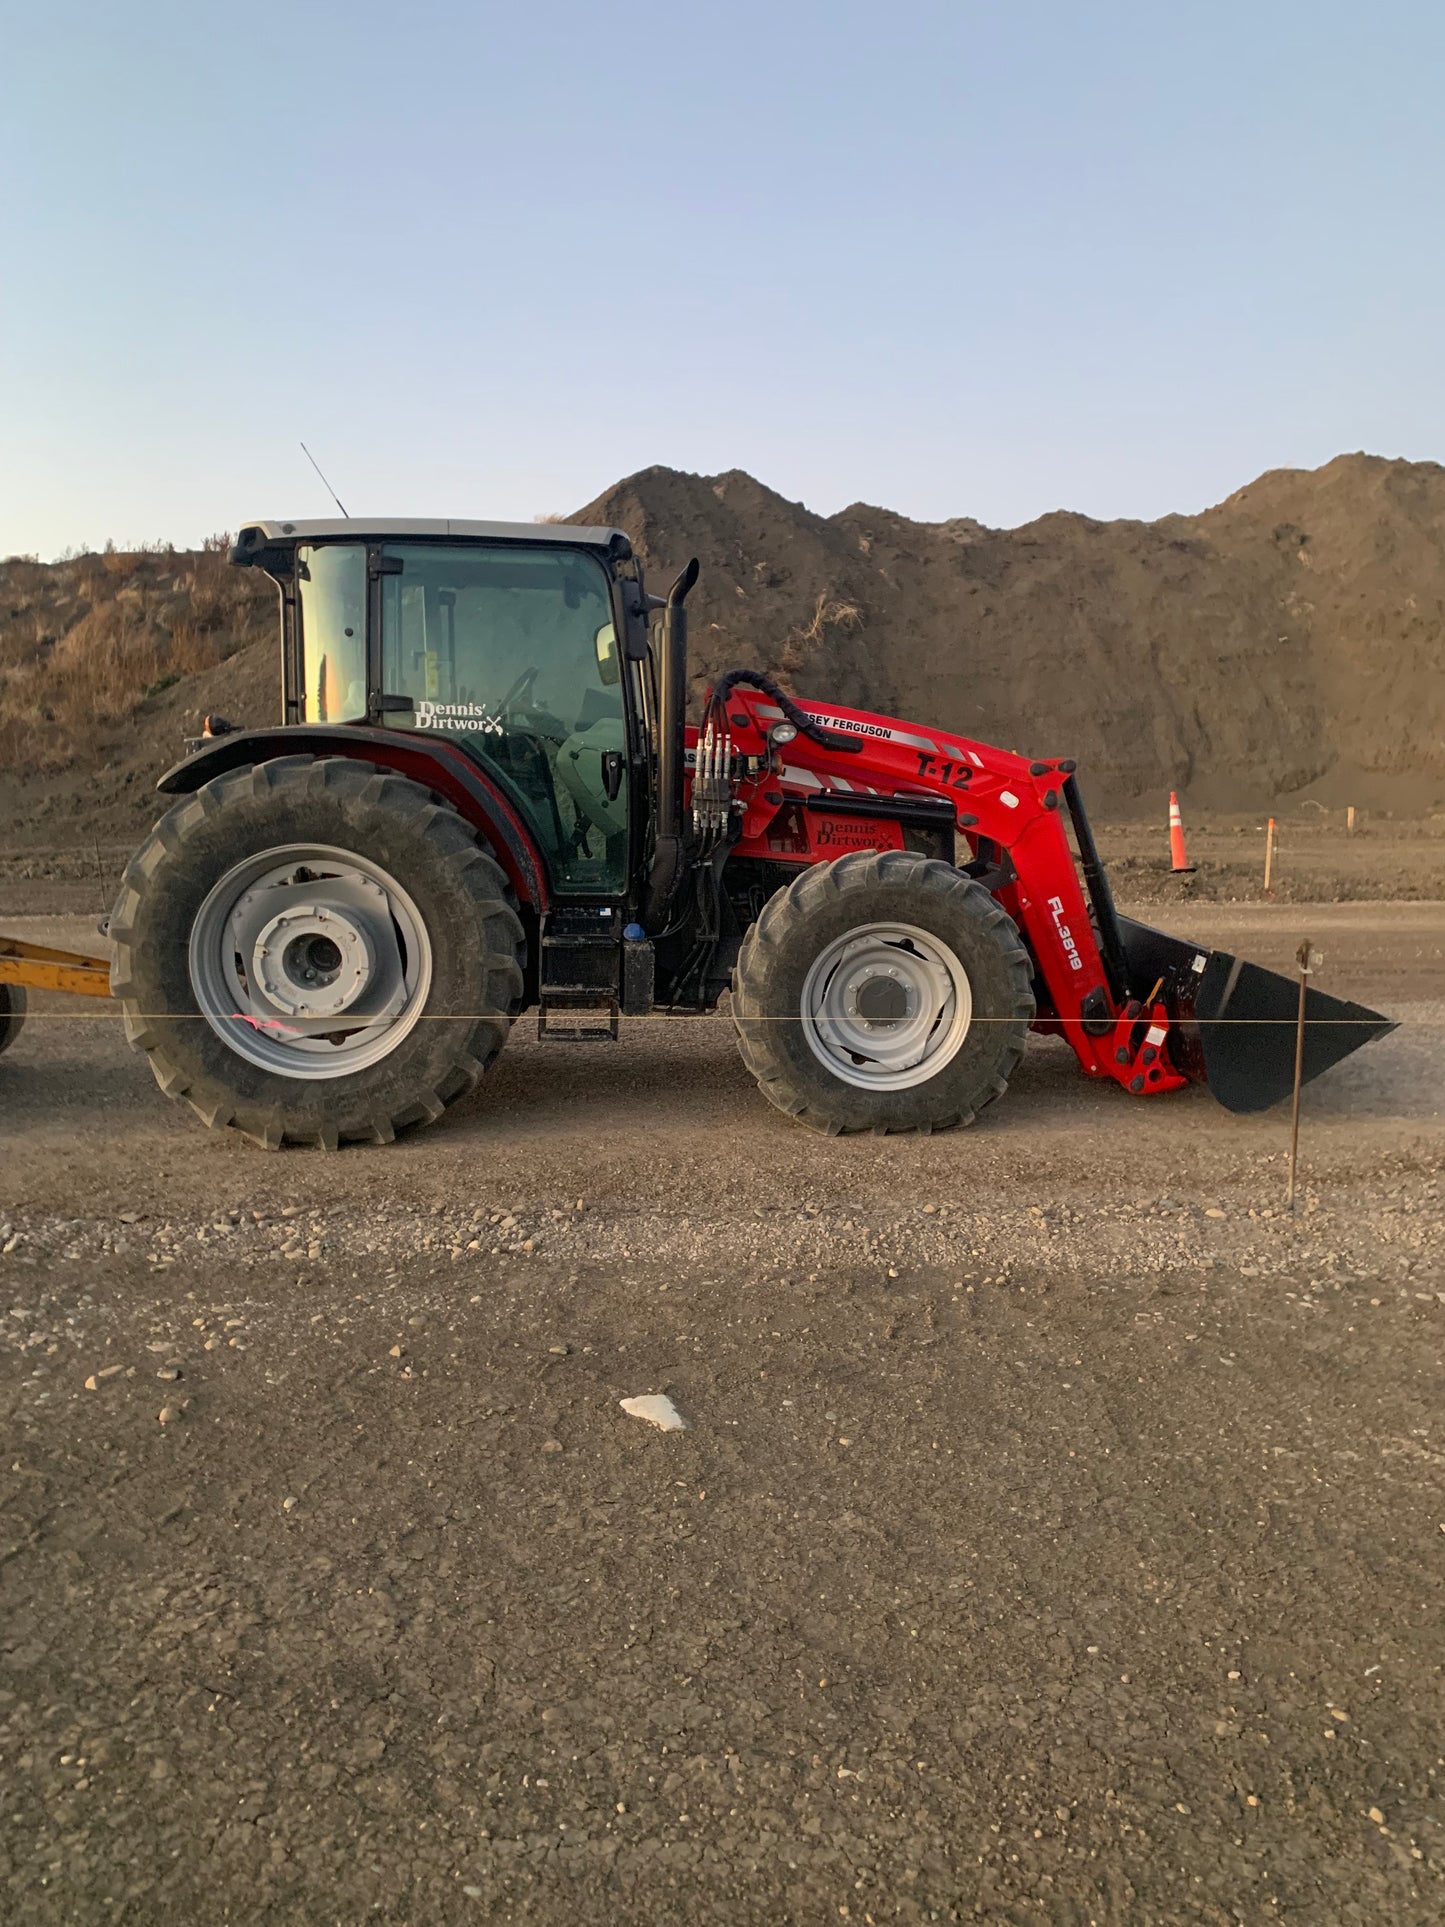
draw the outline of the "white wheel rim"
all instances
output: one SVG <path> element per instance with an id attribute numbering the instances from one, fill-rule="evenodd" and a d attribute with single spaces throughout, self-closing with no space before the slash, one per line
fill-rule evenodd
<path id="1" fill-rule="evenodd" d="M 329 846 L 289 845 L 262 851 L 228 869 L 208 895 L 192 924 L 188 968 L 199 1011 L 230 1049 L 253 1065 L 294 1079 L 334 1079 L 366 1068 L 390 1054 L 415 1025 L 427 1000 L 432 974 L 432 954 L 426 927 L 411 897 L 379 866 L 353 853 Z"/>
<path id="2" fill-rule="evenodd" d="M 968 974 L 952 949 L 936 936 L 914 925 L 882 923 L 859 926 L 830 944 L 813 960 L 800 995 L 803 1031 L 814 1054 L 836 1078 L 857 1088 L 879 1091 L 911 1089 L 932 1079 L 955 1057 L 968 1032 L 973 1010 Z"/>

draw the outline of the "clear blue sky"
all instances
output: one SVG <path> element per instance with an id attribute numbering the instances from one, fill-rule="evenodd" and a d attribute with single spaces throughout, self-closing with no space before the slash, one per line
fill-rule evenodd
<path id="1" fill-rule="evenodd" d="M 962 513 L 1009 525 L 1060 505 L 1107 517 L 1199 508 L 1273 465 L 1314 465 L 1345 449 L 1445 457 L 1441 343 L 1445 298 L 1445 9 L 1414 0 L 1121 5 L 1105 0 L 674 0 L 628 5 L 296 0 L 271 9 L 197 0 L 11 0 L 0 9 L 0 554 L 157 537 L 187 542 L 256 514 L 320 514 L 330 506 L 296 445 L 307 439 L 352 512 L 527 517 L 579 507 L 618 476 L 656 462 L 709 472 L 739 466 L 824 513 L 862 497 L 926 519 Z"/>

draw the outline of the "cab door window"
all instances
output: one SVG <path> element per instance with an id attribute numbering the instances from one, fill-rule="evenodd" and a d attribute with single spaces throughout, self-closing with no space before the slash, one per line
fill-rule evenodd
<path id="1" fill-rule="evenodd" d="M 549 861 L 558 888 L 585 893 L 622 894 L 627 876 L 627 798 L 620 653 L 614 632 L 608 579 L 598 563 L 580 552 L 472 545 L 389 544 L 385 549 L 381 582 L 381 687 L 389 697 L 405 697 L 412 709 L 386 717 L 391 725 L 461 738 L 518 802 Z"/>
<path id="2" fill-rule="evenodd" d="M 359 543 L 297 547 L 296 567 L 300 628 L 301 717 L 306 722 L 327 724 L 364 720 L 367 712 L 366 651 L 366 622 L 367 563 L 365 549 Z"/>

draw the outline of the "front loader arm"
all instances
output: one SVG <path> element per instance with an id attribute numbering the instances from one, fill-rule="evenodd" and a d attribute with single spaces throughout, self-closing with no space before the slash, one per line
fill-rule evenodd
<path id="1" fill-rule="evenodd" d="M 952 776 L 961 759 L 972 771 L 957 821 L 972 850 L 992 845 L 1006 856 L 1005 874 L 993 891 L 1023 934 L 1035 963 L 1042 996 L 1035 1030 L 1064 1036 L 1087 1075 L 1109 1077 L 1138 1095 L 1177 1090 L 1189 1080 L 1173 1064 L 1166 1048 L 1171 1017 L 1156 996 L 1143 1006 L 1128 980 L 1128 965 L 1118 946 L 1112 906 L 1068 761 L 1033 762 L 979 745 L 958 743 L 959 756 L 941 758 L 940 768 Z M 1094 871 L 1103 914 L 1091 908 L 1066 826 L 1071 806 L 1078 811 L 1078 831 L 1086 865 Z M 926 783 L 932 773 L 928 758 L 919 752 L 919 775 Z"/>
<path id="2" fill-rule="evenodd" d="M 1136 1096 L 1157 1094 L 1201 1081 L 1232 1111 L 1260 1111 L 1287 1096 L 1298 1074 L 1308 1079 L 1395 1026 L 1379 1013 L 1308 987 L 1301 1005 L 1297 983 L 1221 951 L 1188 943 L 1117 916 L 1068 759 L 1038 761 L 891 718 L 822 704 L 789 702 L 789 715 L 763 691 L 726 685 L 721 710 L 735 776 L 729 854 L 765 861 L 771 871 L 824 862 L 857 848 L 929 848 L 953 860 L 955 835 L 965 838 L 972 860 L 967 867 L 1014 920 L 1031 954 L 1035 972 L 1036 1030 L 1065 1037 L 1087 1075 L 1111 1079 Z M 793 730 L 802 716 L 822 731 Z M 778 724 L 790 725 L 780 742 L 770 734 Z"/>
<path id="3" fill-rule="evenodd" d="M 1155 990 L 1129 984 L 1127 960 L 1118 952 L 1111 900 L 1103 883 L 1104 916 L 1091 910 L 1064 824 L 1060 781 L 1030 777 L 1036 788 L 1027 804 L 1020 803 L 1019 833 L 1009 852 L 1017 878 L 997 895 L 1025 936 L 1053 1009 L 1036 1019 L 1034 1029 L 1064 1036 L 1088 1075 L 1110 1077 L 1137 1095 L 1177 1090 L 1189 1080 L 1172 1061 L 1166 1046 L 1172 1018 Z"/>
<path id="4" fill-rule="evenodd" d="M 1118 945 L 1112 910 L 1067 760 L 1030 761 L 1009 752 L 881 717 L 804 702 L 805 711 L 829 730 L 860 743 L 852 755 L 801 737 L 788 744 L 765 775 L 741 785 L 738 799 L 745 807 L 740 853 L 767 854 L 770 828 L 787 807 L 800 801 L 814 819 L 832 798 L 843 812 L 864 797 L 945 799 L 992 892 L 1020 928 L 1034 960 L 1041 1013 L 1034 1028 L 1066 1037 L 1087 1074 L 1109 1077 L 1137 1093 L 1172 1090 L 1187 1082 L 1164 1049 L 1171 1021 L 1162 1003 L 1140 1006 Z M 776 706 L 739 689 L 727 703 L 734 725 L 751 724 L 740 747 L 751 748 L 783 714 Z M 1079 810 L 1080 838 L 1105 906 L 1102 932 L 1091 909 L 1065 823 L 1071 804 Z"/>

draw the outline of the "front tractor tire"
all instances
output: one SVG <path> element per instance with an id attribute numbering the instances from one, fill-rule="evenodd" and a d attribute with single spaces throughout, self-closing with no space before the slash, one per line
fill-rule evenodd
<path id="1" fill-rule="evenodd" d="M 390 1141 L 406 1127 L 433 1120 L 474 1085 L 498 1055 L 522 1002 L 524 934 L 501 870 L 463 819 L 417 783 L 349 758 L 287 757 L 217 777 L 171 809 L 127 866 L 110 929 L 115 946 L 111 990 L 123 1005 L 127 1037 L 146 1055 L 163 1091 L 186 1101 L 211 1128 L 231 1127 L 266 1147 Z"/>
<path id="2" fill-rule="evenodd" d="M 744 1061 L 773 1105 L 820 1133 L 931 1131 L 969 1123 L 1002 1092 L 1022 1053 L 1035 1009 L 1029 958 L 1013 922 L 984 888 L 944 862 L 905 851 L 857 852 L 809 869 L 768 902 L 743 942 L 732 982 L 732 1011 Z"/>

